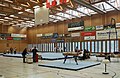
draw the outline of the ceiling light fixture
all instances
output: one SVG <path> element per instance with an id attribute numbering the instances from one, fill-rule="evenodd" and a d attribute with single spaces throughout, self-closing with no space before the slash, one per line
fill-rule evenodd
<path id="1" fill-rule="evenodd" d="M 0 19 L 0 21 L 3 21 L 5 19 Z"/>
<path id="2" fill-rule="evenodd" d="M 30 0 L 31 2 L 36 3 L 38 2 L 31 0 Z"/>
<path id="3" fill-rule="evenodd" d="M 30 6 L 30 4 L 31 3 L 27 2 L 27 5 Z"/>
<path id="4" fill-rule="evenodd" d="M 0 13 L 0 16 L 6 16 L 6 14 L 4 14 Z"/>
<path id="5" fill-rule="evenodd" d="M 41 1 L 37 0 L 38 3 Z"/>
<path id="6" fill-rule="evenodd" d="M 30 6 L 23 4 L 21 4 L 21 5 L 21 6 L 28 7 Z"/>
<path id="7" fill-rule="evenodd" d="M 11 3 L 13 3 L 13 1 L 9 0 L 4 0 Z"/>
<path id="8" fill-rule="evenodd" d="M 32 9 L 25 9 L 25 11 L 30 11 Z"/>
<path id="9" fill-rule="evenodd" d="M 13 7 L 13 9 L 20 10 L 23 8 L 21 7 Z"/>
<path id="10" fill-rule="evenodd" d="M 41 6 L 36 5 L 38 6 L 34 6 L 33 8 L 39 8 Z"/>
<path id="11" fill-rule="evenodd" d="M 6 6 L 4 4 L 0 4 L 0 6 Z"/>
<path id="12" fill-rule="evenodd" d="M 18 14 L 22 14 L 24 12 L 18 12 Z"/>

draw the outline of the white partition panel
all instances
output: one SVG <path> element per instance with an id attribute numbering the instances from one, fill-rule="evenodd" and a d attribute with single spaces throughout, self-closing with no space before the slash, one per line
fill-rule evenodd
<path id="1" fill-rule="evenodd" d="M 113 54 L 114 50 L 114 46 L 115 48 L 114 44 L 114 40 L 112 40 L 111 43 L 111 51 Z"/>
<path id="2" fill-rule="evenodd" d="M 105 48 L 106 50 L 105 45 L 105 41 L 103 41 L 103 51 L 105 54 Z"/>
<path id="3" fill-rule="evenodd" d="M 27 46 L 28 49 L 32 49 L 32 44 L 28 44 L 28 48 Z"/>
<path id="4" fill-rule="evenodd" d="M 91 47 L 90 42 L 90 41 L 88 41 L 88 51 L 90 51 L 90 45 Z"/>
<path id="5" fill-rule="evenodd" d="M 110 41 L 107 41 L 107 51 L 109 54 L 110 51 L 109 45 L 110 47 Z"/>
<path id="6" fill-rule="evenodd" d="M 91 44 L 92 50 L 92 52 L 94 52 L 95 46 L 94 45 L 94 41 L 92 41 L 92 46 Z"/>
<path id="7" fill-rule="evenodd" d="M 40 44 L 36 44 L 38 45 L 37 49 L 38 47 L 38 51 L 40 51 Z"/>
<path id="8" fill-rule="evenodd" d="M 119 51 L 118 48 L 118 40 L 115 40 L 115 52 Z"/>
<path id="9" fill-rule="evenodd" d="M 99 52 L 103 51 L 101 49 L 101 41 L 99 41 Z"/>
<path id="10" fill-rule="evenodd" d="M 74 52 L 75 50 L 75 42 L 73 42 L 73 46 L 72 47 Z"/>
<path id="11" fill-rule="evenodd" d="M 46 51 L 46 43 L 44 44 L 44 48 L 45 50 L 43 51 Z"/>

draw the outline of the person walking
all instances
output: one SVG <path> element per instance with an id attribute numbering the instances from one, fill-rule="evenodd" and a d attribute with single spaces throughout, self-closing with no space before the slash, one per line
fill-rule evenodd
<path id="1" fill-rule="evenodd" d="M 25 48 L 22 53 L 23 59 L 23 63 L 26 63 L 25 58 L 25 57 L 27 53 L 27 48 Z"/>

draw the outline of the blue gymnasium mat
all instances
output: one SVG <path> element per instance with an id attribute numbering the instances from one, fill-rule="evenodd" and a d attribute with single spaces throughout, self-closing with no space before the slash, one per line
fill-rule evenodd
<path id="1" fill-rule="evenodd" d="M 64 59 L 64 55 L 61 53 L 39 53 L 37 54 L 42 56 L 42 60 L 55 60 Z M 22 54 L 3 54 L 3 56 L 9 57 L 13 57 L 22 58 Z M 72 58 L 70 55 L 68 58 Z M 31 55 L 32 55 L 32 53 L 28 53 Z"/>
<path id="2" fill-rule="evenodd" d="M 40 66 L 47 67 L 56 68 L 70 70 L 74 70 L 75 71 L 86 68 L 90 67 L 101 64 L 100 62 L 96 62 L 84 61 L 78 61 L 78 65 L 77 66 L 74 60 L 66 60 L 66 62 L 67 63 L 63 64 L 63 61 L 56 61 L 49 63 L 41 64 L 41 63 L 37 65 Z"/>

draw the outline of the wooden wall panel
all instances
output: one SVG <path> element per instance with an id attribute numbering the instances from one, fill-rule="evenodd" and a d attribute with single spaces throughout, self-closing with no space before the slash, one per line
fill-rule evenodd
<path id="1" fill-rule="evenodd" d="M 91 16 L 91 26 L 102 25 L 103 24 L 102 21 L 102 15 L 93 15 L 95 16 Z"/>
<path id="2" fill-rule="evenodd" d="M 85 17 L 83 19 L 85 27 L 86 26 L 91 26 L 91 17 Z"/>
<path id="3" fill-rule="evenodd" d="M 36 38 L 36 33 L 42 34 L 49 33 L 53 33 L 58 32 L 56 33 L 63 34 L 61 33 L 67 34 L 71 32 L 68 32 L 68 28 L 67 30 L 68 26 L 67 27 L 68 23 L 74 22 L 78 22 L 82 20 L 84 20 L 84 25 L 87 26 L 91 26 L 102 25 L 109 24 L 111 22 L 111 18 L 115 18 L 116 20 L 116 22 L 120 22 L 120 18 L 119 20 L 120 16 L 120 12 L 116 11 L 112 11 L 114 12 L 110 12 L 105 14 L 97 14 L 93 15 L 90 17 L 83 17 L 80 19 L 74 19 L 61 22 L 54 23 L 52 24 L 48 24 L 32 28 L 29 28 L 28 31 L 28 40 L 29 42 L 27 43 L 34 43 L 32 44 L 37 43 L 44 42 L 48 42 L 51 40 L 49 39 L 44 39 Z M 84 38 L 79 37 L 81 38 L 78 38 L 78 40 L 82 40 Z M 80 30 L 79 32 L 81 32 Z"/>
<path id="4" fill-rule="evenodd" d="M 10 26 L 6 25 L 0 24 L 0 33 L 7 33 L 8 31 L 8 27 Z"/>
<path id="5" fill-rule="evenodd" d="M 65 27 L 64 23 L 61 23 L 57 25 L 57 33 L 61 34 L 64 33 L 64 27 Z"/>
<path id="6" fill-rule="evenodd" d="M 23 47 L 26 47 L 27 44 L 27 40 L 26 41 L 20 40 L 19 41 L 16 41 L 16 40 L 0 40 L 0 52 L 3 52 L 10 49 L 10 47 L 15 48 L 16 47 L 17 48 L 17 52 L 23 51 Z M 8 25 L 6 26 L 6 25 L 2 25 L 2 24 L 0 24 L 0 33 L 15 33 L 15 34 L 19 34 L 20 33 L 20 34 L 26 34 L 27 33 L 27 28 L 13 27 L 13 26 L 9 26 Z M 23 44 L 23 46 L 21 46 Z M 21 44 L 21 45 L 20 45 Z"/>
<path id="7" fill-rule="evenodd" d="M 116 20 L 117 23 L 118 19 L 117 21 L 118 17 L 118 12 L 112 12 L 105 14 L 106 22 L 106 24 L 110 24 L 111 22 L 111 18 L 117 19 Z"/>

